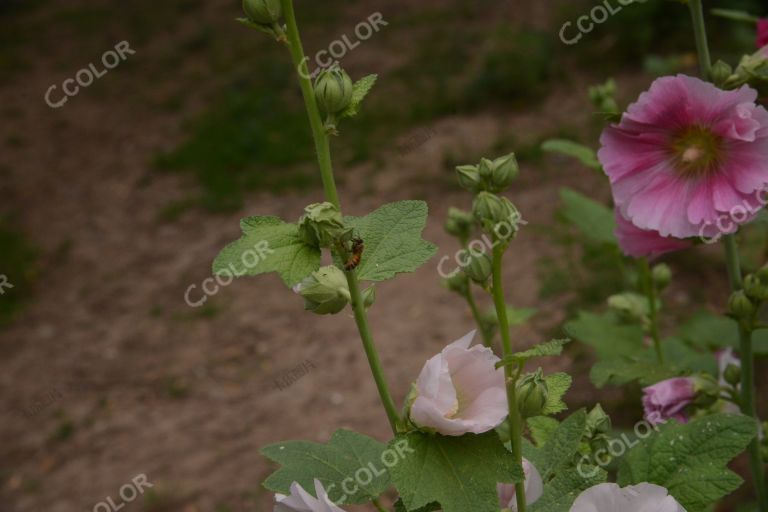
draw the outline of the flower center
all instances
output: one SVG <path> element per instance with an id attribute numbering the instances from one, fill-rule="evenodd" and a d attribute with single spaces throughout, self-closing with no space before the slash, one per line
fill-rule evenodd
<path id="1" fill-rule="evenodd" d="M 693 126 L 685 129 L 672 140 L 671 150 L 677 171 L 684 178 L 693 179 L 706 177 L 716 173 L 719 166 L 722 150 L 722 139 L 707 128 L 700 126 Z"/>

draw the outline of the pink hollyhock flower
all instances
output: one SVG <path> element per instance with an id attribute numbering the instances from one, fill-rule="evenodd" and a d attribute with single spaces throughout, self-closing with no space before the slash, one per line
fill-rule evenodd
<path id="1" fill-rule="evenodd" d="M 276 503 L 272 512 L 343 512 L 345 511 L 331 502 L 327 494 L 320 481 L 315 478 L 314 482 L 317 498 L 314 497 L 303 489 L 296 481 L 290 486 L 291 496 L 279 494 L 275 495 Z"/>
<path id="2" fill-rule="evenodd" d="M 417 396 L 410 409 L 410 419 L 419 426 L 433 429 L 441 434 L 451 436 L 460 436 L 466 433 L 482 433 L 492 430 L 502 422 L 507 415 L 507 402 L 503 368 L 496 369 L 495 365 L 499 360 L 489 348 L 479 345 L 469 348 L 476 331 L 472 331 L 461 339 L 449 345 L 439 354 L 427 361 L 420 374 L 416 383 Z"/>
<path id="3" fill-rule="evenodd" d="M 696 395 L 694 379 L 685 377 L 679 377 L 665 380 L 643 389 L 644 395 L 642 399 L 645 413 L 646 420 L 653 424 L 662 423 L 669 419 L 675 419 L 682 423 L 686 423 L 688 418 L 684 411 L 685 407 L 692 403 Z"/>
<path id="4" fill-rule="evenodd" d="M 569 512 L 686 512 L 684 508 L 669 494 L 666 488 L 654 484 L 644 483 L 622 488 L 613 483 L 603 483 L 587 489 L 578 496 Z"/>
<path id="5" fill-rule="evenodd" d="M 620 248 L 625 255 L 636 258 L 646 257 L 654 258 L 667 253 L 685 249 L 692 246 L 692 242 L 668 237 L 662 237 L 657 231 L 643 230 L 637 227 L 621 215 L 617 208 L 616 213 L 616 218 L 617 228 L 615 232 Z"/>
<path id="6" fill-rule="evenodd" d="M 747 86 L 733 91 L 724 91 L 707 82 L 683 75 L 659 78 L 626 112 L 619 123 L 606 128 L 601 137 L 601 147 L 598 156 L 610 180 L 615 203 L 624 217 L 640 229 L 656 231 L 663 237 L 715 236 L 725 231 L 734 231 L 736 225 L 747 221 L 763 206 L 758 203 L 760 193 L 768 184 L 768 111 L 756 104 L 757 92 Z"/>
<path id="7" fill-rule="evenodd" d="M 526 502 L 529 505 L 535 502 L 542 496 L 544 489 L 542 477 L 536 468 L 527 459 L 523 459 L 522 464 L 525 478 L 524 483 Z M 513 512 L 517 512 L 516 489 L 514 484 L 502 483 L 498 483 L 497 488 L 501 509 L 510 510 Z"/>
<path id="8" fill-rule="evenodd" d="M 768 19 L 760 19 L 757 24 L 758 35 L 757 38 L 757 47 L 761 49 L 765 49 L 768 45 Z"/>

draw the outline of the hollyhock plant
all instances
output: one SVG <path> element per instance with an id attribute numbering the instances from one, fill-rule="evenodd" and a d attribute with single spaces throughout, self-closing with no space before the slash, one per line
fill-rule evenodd
<path id="1" fill-rule="evenodd" d="M 640 229 L 624 217 L 617 208 L 615 212 L 617 228 L 615 232 L 620 248 L 625 255 L 636 258 L 646 257 L 651 258 L 655 258 L 667 253 L 685 249 L 692 246 L 692 242 L 669 237 L 663 237 L 656 231 Z"/>
<path id="2" fill-rule="evenodd" d="M 525 475 L 524 486 L 526 494 L 526 503 L 530 505 L 539 499 L 543 495 L 544 487 L 542 477 L 536 468 L 531 462 L 524 458 L 522 464 L 524 475 Z M 517 512 L 516 493 L 515 485 L 509 484 L 497 484 L 497 490 L 501 508 L 508 511 Z"/>
<path id="3" fill-rule="evenodd" d="M 598 156 L 610 180 L 615 203 L 623 216 L 640 229 L 657 231 L 661 236 L 683 238 L 699 236 L 714 236 L 740 222 L 746 222 L 752 215 L 734 215 L 757 200 L 757 195 L 768 183 L 768 111 L 756 104 L 757 92 L 746 86 L 734 91 L 724 91 L 697 78 L 680 75 L 660 78 L 629 107 L 619 123 L 608 127 L 601 136 L 601 147 Z"/>
<path id="4" fill-rule="evenodd" d="M 681 423 L 685 423 L 689 420 L 684 410 L 695 399 L 696 393 L 694 379 L 687 377 L 678 377 L 665 380 L 643 389 L 644 395 L 642 399 L 646 420 L 653 424 L 658 424 L 674 418 Z"/>
<path id="5" fill-rule="evenodd" d="M 500 360 L 489 348 L 479 345 L 469 348 L 476 331 L 473 331 L 449 345 L 439 354 L 431 358 L 424 366 L 416 382 L 417 395 L 410 410 L 410 418 L 418 426 L 433 429 L 443 435 L 458 436 L 468 433 L 480 434 L 492 430 L 502 422 L 507 414 L 507 401 L 503 369 L 495 369 L 495 364 Z"/>
<path id="6" fill-rule="evenodd" d="M 569 512 L 686 512 L 684 508 L 672 497 L 664 487 L 648 483 L 643 483 L 622 488 L 613 483 L 604 483 L 592 487 L 584 491 L 578 496 Z"/>
<path id="7" fill-rule="evenodd" d="M 294 481 L 290 488 L 291 494 L 288 496 L 280 494 L 275 495 L 275 504 L 273 512 L 346 512 L 331 502 L 321 482 L 315 478 L 314 483 L 317 499 L 303 489 L 301 485 Z"/>

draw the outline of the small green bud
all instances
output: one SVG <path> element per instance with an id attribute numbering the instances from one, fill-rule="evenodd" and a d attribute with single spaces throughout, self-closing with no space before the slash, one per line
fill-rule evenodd
<path id="1" fill-rule="evenodd" d="M 492 271 L 492 264 L 491 260 L 487 254 L 479 252 L 471 253 L 468 259 L 467 265 L 464 269 L 465 272 L 470 279 L 481 286 L 485 286 L 490 278 Z"/>
<path id="2" fill-rule="evenodd" d="M 448 217 L 445 225 L 445 229 L 448 233 L 461 239 L 467 239 L 471 236 L 474 225 L 474 219 L 471 213 L 452 207 L 448 211 Z"/>
<path id="3" fill-rule="evenodd" d="M 493 174 L 494 168 L 494 163 L 490 160 L 486 158 L 482 158 L 478 168 L 479 175 L 482 180 L 487 183 L 491 180 Z"/>
<path id="4" fill-rule="evenodd" d="M 740 320 L 750 320 L 756 309 L 754 303 L 749 298 L 743 290 L 732 293 L 729 300 L 729 311 L 732 316 Z"/>
<path id="5" fill-rule="evenodd" d="M 699 374 L 692 377 L 695 393 L 696 391 L 697 396 L 694 402 L 698 407 L 708 407 L 714 404 L 720 397 L 720 386 L 717 380 L 709 374 Z"/>
<path id="6" fill-rule="evenodd" d="M 724 87 L 727 82 L 732 75 L 733 74 L 733 70 L 732 66 L 722 60 L 718 60 L 712 67 L 711 76 L 713 83 L 719 87 Z"/>
<path id="7" fill-rule="evenodd" d="M 486 233 L 494 235 L 497 240 L 507 240 L 513 238 L 517 231 L 521 217 L 519 212 L 515 206 L 507 199 L 485 191 L 478 194 L 473 202 L 473 215 L 482 228 Z"/>
<path id="8" fill-rule="evenodd" d="M 338 313 L 344 309 L 351 299 L 345 274 L 338 268 L 334 266 L 326 266 L 319 269 L 306 278 L 293 289 L 305 299 L 305 309 L 321 315 Z"/>
<path id="9" fill-rule="evenodd" d="M 617 312 L 624 317 L 637 320 L 641 320 L 649 316 L 650 310 L 649 300 L 643 295 L 631 292 L 626 292 L 621 294 L 617 294 L 610 297 L 607 302 L 609 307 Z"/>
<path id="10" fill-rule="evenodd" d="M 466 296 L 469 290 L 469 280 L 466 274 L 462 271 L 458 271 L 452 276 L 443 280 L 443 284 L 451 291 L 460 294 L 458 295 Z"/>
<path id="11" fill-rule="evenodd" d="M 598 404 L 588 413 L 587 420 L 587 430 L 591 435 L 604 434 L 608 434 L 612 428 L 611 418 L 607 415 L 600 404 Z"/>
<path id="12" fill-rule="evenodd" d="M 344 227 L 342 216 L 337 207 L 330 202 L 311 204 L 305 208 L 305 214 L 300 218 L 298 223 L 299 237 L 308 245 L 327 248 L 332 246 L 335 242 L 346 235 L 350 230 Z"/>
<path id="13" fill-rule="evenodd" d="M 342 69 L 336 67 L 323 71 L 317 78 L 314 85 L 315 95 L 319 108 L 326 114 L 332 115 L 341 112 L 349 106 L 352 100 L 353 90 L 353 82 L 347 73 Z"/>
<path id="14" fill-rule="evenodd" d="M 738 386 L 741 382 L 742 371 L 741 366 L 734 364 L 729 364 L 725 369 L 723 375 L 724 380 L 729 384 L 734 387 Z"/>
<path id="15" fill-rule="evenodd" d="M 548 387 L 543 377 L 542 370 L 538 369 L 535 373 L 528 374 L 518 381 L 517 386 L 518 410 L 523 418 L 528 418 L 541 415 L 548 399 Z"/>
<path id="16" fill-rule="evenodd" d="M 659 290 L 666 288 L 671 281 L 672 277 L 672 272 L 670 268 L 667 264 L 662 263 L 654 266 L 652 270 L 652 278 L 655 285 Z"/>
<path id="17" fill-rule="evenodd" d="M 613 458 L 612 452 L 610 448 L 610 439 L 607 435 L 603 434 L 598 434 L 589 440 L 589 445 L 591 450 L 594 455 L 599 452 L 602 454 L 601 458 L 601 462 L 605 462 L 610 462 Z M 606 461 L 605 458 L 609 459 Z"/>
<path id="18" fill-rule="evenodd" d="M 269 26 L 279 21 L 282 16 L 282 6 L 280 0 L 243 0 L 242 4 L 244 12 L 249 20 L 260 25 L 265 25 Z"/>
<path id="19" fill-rule="evenodd" d="M 519 173 L 519 166 L 517 162 L 515 154 L 511 154 L 498 158 L 493 161 L 493 172 L 488 184 L 488 190 L 494 192 L 502 192 L 507 189 L 512 182 L 516 179 Z"/>
<path id="20" fill-rule="evenodd" d="M 745 294 L 751 299 L 755 301 L 762 301 L 768 298 L 768 287 L 764 286 L 759 277 L 753 274 L 749 274 L 744 279 L 743 286 Z"/>
<path id="21" fill-rule="evenodd" d="M 364 290 L 362 293 L 363 302 L 366 309 L 370 308 L 375 302 L 376 296 L 375 285 L 371 285 L 371 286 Z"/>
<path id="22" fill-rule="evenodd" d="M 615 98 L 616 90 L 616 83 L 612 78 L 606 82 L 589 88 L 589 98 L 598 112 L 604 115 L 610 120 L 621 115 L 621 111 Z"/>
<path id="23" fill-rule="evenodd" d="M 482 190 L 481 181 L 478 166 L 466 165 L 456 167 L 458 181 L 461 187 L 472 193 L 476 193 Z"/>
<path id="24" fill-rule="evenodd" d="M 764 283 L 768 284 L 768 265 L 765 265 L 758 270 L 756 274 L 762 283 Z"/>

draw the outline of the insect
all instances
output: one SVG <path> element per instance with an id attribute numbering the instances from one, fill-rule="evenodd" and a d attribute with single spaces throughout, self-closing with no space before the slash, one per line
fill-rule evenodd
<path id="1" fill-rule="evenodd" d="M 345 270 L 349 271 L 353 270 L 359 266 L 364 249 L 364 243 L 361 238 L 355 237 L 352 241 L 351 253 L 344 266 Z"/>

